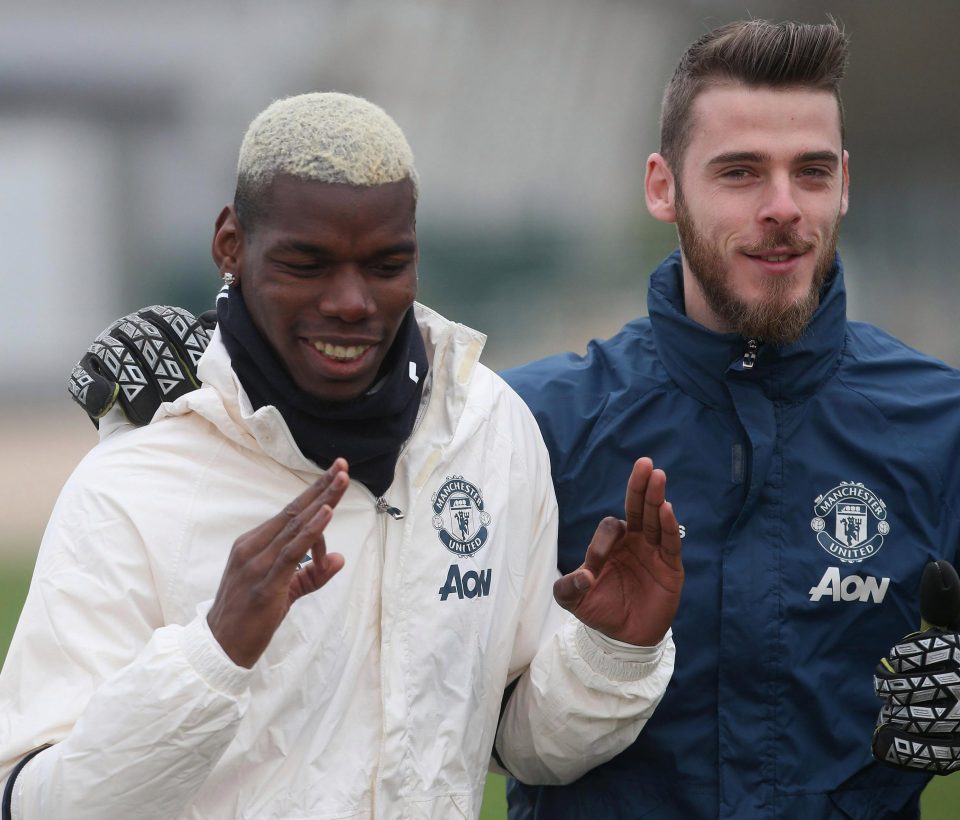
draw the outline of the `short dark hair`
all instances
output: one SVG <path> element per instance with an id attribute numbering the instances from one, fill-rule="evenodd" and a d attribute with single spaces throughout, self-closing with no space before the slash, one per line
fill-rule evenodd
<path id="1" fill-rule="evenodd" d="M 238 177 L 234 198 L 234 210 L 241 227 L 248 232 L 252 232 L 254 225 L 262 217 L 262 199 L 264 184 L 258 184 L 248 177 Z"/>
<path id="2" fill-rule="evenodd" d="M 679 174 L 683 154 L 690 137 L 691 108 L 697 95 L 709 87 L 721 83 L 741 83 L 748 86 L 783 88 L 795 87 L 828 91 L 836 97 L 840 116 L 841 138 L 844 134 L 844 118 L 839 86 L 845 71 L 848 53 L 848 38 L 835 21 L 820 25 L 791 22 L 777 23 L 757 19 L 730 23 L 709 32 L 686 49 L 664 93 L 661 115 L 661 153 L 675 174 Z"/>

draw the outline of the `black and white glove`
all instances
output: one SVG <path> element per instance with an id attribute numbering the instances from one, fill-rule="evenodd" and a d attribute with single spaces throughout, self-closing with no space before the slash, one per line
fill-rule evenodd
<path id="1" fill-rule="evenodd" d="M 952 565 L 943 560 L 927 564 L 921 583 L 921 601 L 922 631 L 905 636 L 876 667 L 874 678 L 875 693 L 883 702 L 872 742 L 874 758 L 899 768 L 944 775 L 960 770 L 960 627 L 960 581 Z"/>
<path id="2" fill-rule="evenodd" d="M 196 370 L 216 323 L 216 311 L 207 311 L 198 317 L 179 307 L 155 305 L 141 309 L 116 321 L 99 334 L 73 370 L 68 385 L 71 396 L 84 409 L 95 425 L 117 403 L 129 421 L 136 426 L 147 425 L 162 402 L 171 401 L 199 387 Z"/>

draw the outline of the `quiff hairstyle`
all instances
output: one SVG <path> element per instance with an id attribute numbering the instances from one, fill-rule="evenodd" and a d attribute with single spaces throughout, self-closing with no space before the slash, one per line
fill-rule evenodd
<path id="1" fill-rule="evenodd" d="M 844 116 L 839 87 L 844 74 L 848 55 L 848 38 L 835 21 L 820 25 L 791 22 L 777 23 L 756 19 L 730 23 L 707 33 L 687 48 L 665 90 L 662 104 L 660 152 L 675 174 L 679 174 L 684 152 L 690 139 L 692 107 L 697 95 L 711 87 L 723 84 L 738 84 L 762 88 L 797 88 L 829 91 L 836 98 L 840 117 L 841 139 L 844 135 Z"/>
<path id="2" fill-rule="evenodd" d="M 416 200 L 419 184 L 411 149 L 401 129 L 383 109 L 360 97 L 334 92 L 302 94 L 275 101 L 254 119 L 247 130 L 240 149 L 234 207 L 241 224 L 248 230 L 260 215 L 263 191 L 276 176 L 285 175 L 304 180 L 369 187 L 410 179 Z"/>

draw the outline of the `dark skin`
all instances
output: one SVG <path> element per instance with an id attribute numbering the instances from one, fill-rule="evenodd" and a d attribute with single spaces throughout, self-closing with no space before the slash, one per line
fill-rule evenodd
<path id="1" fill-rule="evenodd" d="M 251 669 L 264 651 L 292 605 L 296 600 L 321 588 L 344 566 L 344 557 L 337 553 L 327 553 L 323 532 L 349 483 L 346 461 L 339 459 L 323 475 L 275 516 L 237 539 L 234 543 L 212 607 L 207 618 L 212 633 L 231 660 L 239 666 Z M 298 564 L 309 550 L 313 560 L 298 569 Z"/>
<path id="2" fill-rule="evenodd" d="M 418 252 L 413 184 L 408 180 L 370 187 L 313 182 L 280 175 L 265 188 L 256 224 L 242 225 L 232 205 L 223 209 L 217 221 L 212 251 L 220 273 L 233 272 L 254 324 L 302 390 L 327 402 L 347 401 L 363 394 L 371 385 L 416 294 Z"/>
<path id="3" fill-rule="evenodd" d="M 582 566 L 554 582 L 554 597 L 560 605 L 574 614 L 580 621 L 613 639 L 640 646 L 653 646 L 664 637 L 676 613 L 684 580 L 679 526 L 670 503 L 665 500 L 666 476 L 662 470 L 655 469 L 651 458 L 641 458 L 635 463 L 628 482 L 625 499 L 625 520 L 608 517 L 601 521 L 589 545 Z"/>
<path id="4" fill-rule="evenodd" d="M 224 208 L 217 220 L 212 252 L 221 274 L 229 270 L 237 277 L 253 321 L 300 388 L 326 401 L 345 401 L 360 395 L 369 387 L 416 293 L 417 252 L 413 190 L 409 181 L 367 188 L 279 178 L 268 185 L 262 220 L 245 231 L 231 206 Z M 676 612 L 683 581 L 679 527 L 665 495 L 666 476 L 648 459 L 637 460 L 628 482 L 624 519 L 606 518 L 599 525 L 580 568 L 558 580 L 553 588 L 556 601 L 587 625 L 617 640 L 648 647 L 662 640 Z M 236 539 L 207 621 L 215 638 L 234 663 L 250 669 L 259 659 L 295 600 L 321 589 L 343 566 L 343 556 L 327 552 L 323 534 L 350 481 L 346 461 L 341 459 L 279 514 Z M 297 565 L 310 550 L 313 560 L 301 568 Z"/>

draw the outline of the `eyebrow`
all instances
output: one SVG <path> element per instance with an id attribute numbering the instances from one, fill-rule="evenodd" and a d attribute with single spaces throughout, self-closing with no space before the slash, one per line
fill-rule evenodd
<path id="1" fill-rule="evenodd" d="M 748 163 L 761 163 L 770 161 L 770 155 L 763 152 L 741 151 L 732 151 L 723 153 L 711 158 L 707 164 L 712 166 L 743 162 Z M 801 153 L 795 156 L 793 161 L 797 163 L 820 162 L 827 162 L 835 165 L 839 163 L 839 156 L 832 150 L 821 150 Z"/>
<path id="2" fill-rule="evenodd" d="M 273 248 L 274 252 L 293 252 L 319 258 L 327 258 L 333 255 L 329 249 L 319 245 L 294 239 L 279 241 Z M 395 255 L 414 254 L 416 250 L 416 243 L 412 241 L 402 241 L 391 245 L 376 249 L 373 255 L 377 257 Z"/>

